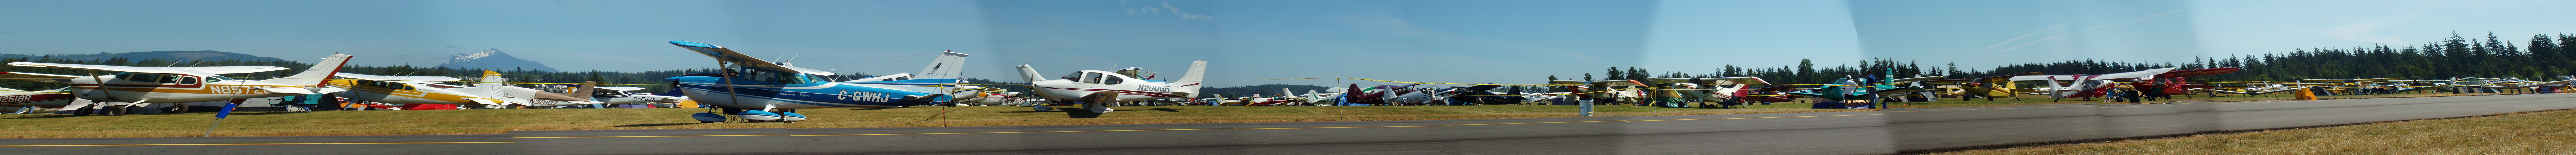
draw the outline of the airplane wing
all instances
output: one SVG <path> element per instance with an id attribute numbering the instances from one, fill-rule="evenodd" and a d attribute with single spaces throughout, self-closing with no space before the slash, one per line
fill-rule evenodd
<path id="1" fill-rule="evenodd" d="M 54 68 L 110 71 L 148 73 L 179 74 L 232 74 L 266 72 L 270 71 L 287 70 L 288 68 L 269 66 L 218 66 L 196 67 L 146 67 L 124 66 L 96 65 L 69 64 L 49 63 L 22 62 L 7 63 L 13 66 Z"/>
<path id="2" fill-rule="evenodd" d="M 1947 79 L 1945 80 L 1929 80 L 1923 81 L 1924 84 L 1931 85 L 1963 85 L 1966 83 L 1976 82 L 1977 79 Z"/>
<path id="3" fill-rule="evenodd" d="M 1663 84 L 1678 83 L 1689 83 L 1707 85 L 1719 85 L 1742 84 L 1768 84 L 1768 82 L 1760 78 L 1756 77 L 1747 76 L 1745 77 L 1731 77 L 1709 78 L 1647 78 L 1647 82 Z"/>
<path id="4" fill-rule="evenodd" d="M 2023 75 L 2021 76 L 2014 76 L 2008 79 L 2011 81 L 2041 81 L 2053 79 L 2056 80 L 2075 80 L 2079 77 L 2085 76 L 2087 75 Z"/>
<path id="5" fill-rule="evenodd" d="M 722 47 L 709 44 L 685 41 L 671 41 L 670 43 L 708 56 L 717 60 L 736 64 L 746 67 L 768 70 L 783 71 L 796 71 L 810 74 L 828 76 L 834 74 L 829 72 L 811 69 L 789 67 L 751 57 Z"/>
<path id="6" fill-rule="evenodd" d="M 1926 76 L 1924 77 L 1907 78 L 1890 80 L 1888 82 L 1895 83 L 1909 82 L 1922 81 L 1933 80 L 1947 78 L 1943 76 Z"/>
<path id="7" fill-rule="evenodd" d="M 1606 80 L 1604 81 L 1592 81 L 1592 83 L 1597 85 L 1612 86 L 1647 86 L 1640 82 L 1633 80 Z"/>
<path id="8" fill-rule="evenodd" d="M 2199 69 L 2178 71 L 2174 71 L 2156 75 L 2155 78 L 2177 78 L 2194 76 L 2211 75 L 2224 74 L 2237 72 L 2243 70 L 2240 68 L 2211 68 L 2209 69 Z"/>
<path id="9" fill-rule="evenodd" d="M 464 81 L 464 80 L 452 77 L 438 76 L 393 76 L 371 75 L 347 73 L 338 73 L 333 76 L 362 80 L 371 80 L 392 82 L 405 83 L 425 84 L 434 83 L 439 83 L 459 81 Z"/>
<path id="10" fill-rule="evenodd" d="M 2162 74 L 2167 73 L 2176 68 L 2160 68 L 2158 69 L 2152 69 L 2133 72 L 2129 72 L 2106 74 L 2098 75 L 2090 79 L 2095 80 L 2109 80 L 2118 79 L 2141 78 L 2147 78 Z"/>
<path id="11" fill-rule="evenodd" d="M 0 79 L 8 79 L 29 81 L 42 82 L 67 83 L 67 80 L 80 77 L 81 76 L 49 74 L 18 72 L 0 72 Z"/>
<path id="12" fill-rule="evenodd" d="M 634 91 L 643 90 L 647 88 L 637 87 L 593 87 L 593 88 L 605 90 L 622 91 Z"/>

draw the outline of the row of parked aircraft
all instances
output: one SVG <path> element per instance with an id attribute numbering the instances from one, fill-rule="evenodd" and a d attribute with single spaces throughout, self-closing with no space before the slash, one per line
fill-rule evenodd
<path id="1" fill-rule="evenodd" d="M 0 78 L 66 83 L 71 87 L 40 91 L 0 90 L 0 105 L 66 107 L 97 107 L 138 103 L 174 103 L 220 101 L 311 94 L 332 94 L 355 101 L 408 104 L 444 104 L 498 106 L 551 106 L 661 102 L 688 100 L 712 107 L 709 112 L 690 114 L 701 123 L 743 120 L 750 122 L 794 122 L 808 119 L 795 110 L 820 108 L 955 105 L 1027 105 L 1038 111 L 1053 111 L 1055 106 L 1079 106 L 1077 113 L 1110 113 L 1112 104 L 1129 103 L 1258 106 L 1285 105 L 1457 105 L 1596 102 L 1605 103 L 1666 103 L 1659 106 L 1686 106 L 1678 103 L 1717 103 L 1703 106 L 1729 107 L 1750 103 L 1788 102 L 1801 97 L 1830 102 L 1855 103 L 1831 108 L 1865 108 L 1869 98 L 1896 98 L 1906 101 L 1946 98 L 1999 98 L 2030 94 L 2047 94 L 2053 99 L 2103 97 L 2116 85 L 2128 85 L 2151 94 L 2186 94 L 2194 90 L 2255 95 L 2319 87 L 2347 87 L 2356 92 L 2405 92 L 2433 86 L 2473 86 L 2460 88 L 2515 89 L 2564 84 L 2575 80 L 2532 82 L 2515 79 L 2466 78 L 2436 81 L 2383 79 L 2310 80 L 2306 83 L 2260 83 L 2229 87 L 2187 83 L 2188 77 L 2239 72 L 2239 68 L 2192 69 L 2162 68 L 2120 73 L 2050 75 L 2027 73 L 1972 79 L 1945 79 L 1941 76 L 1895 77 L 1846 77 L 1826 85 L 1774 84 L 1757 77 L 1679 78 L 1654 77 L 1644 80 L 1550 81 L 1569 92 L 1532 92 L 1493 84 L 1442 88 L 1415 88 L 1423 84 L 1362 86 L 1357 85 L 1303 93 L 1283 89 L 1278 94 L 1237 97 L 1198 98 L 1207 61 L 1195 61 L 1176 81 L 1161 81 L 1130 69 L 1117 71 L 1081 70 L 1050 79 L 1030 65 L 1015 66 L 1030 93 L 1004 92 L 992 86 L 962 83 L 961 74 L 968 54 L 942 50 L 922 71 L 831 82 L 817 76 L 836 75 L 830 72 L 763 60 L 712 44 L 670 40 L 672 45 L 718 60 L 720 73 L 692 73 L 668 78 L 681 97 L 633 93 L 643 88 L 585 85 L 558 93 L 507 85 L 499 73 L 487 71 L 471 86 L 442 84 L 466 80 L 439 76 L 392 76 L 339 73 L 340 66 L 353 56 L 335 53 L 313 67 L 287 77 L 263 80 L 241 80 L 216 75 L 287 70 L 271 66 L 145 67 L 17 62 L 9 65 L 117 72 L 113 74 L 81 76 L 0 71 Z M 2016 88 L 2024 81 L 2038 81 L 2042 87 Z"/>

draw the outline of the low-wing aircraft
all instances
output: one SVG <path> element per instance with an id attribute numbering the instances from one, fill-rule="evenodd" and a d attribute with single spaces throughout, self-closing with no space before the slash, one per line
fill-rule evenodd
<path id="1" fill-rule="evenodd" d="M 948 101 L 957 93 L 958 75 L 967 54 L 952 52 L 941 52 L 920 74 L 900 74 L 841 82 L 826 81 L 816 76 L 836 74 L 819 70 L 793 67 L 786 63 L 774 63 L 748 56 L 720 46 L 686 41 L 670 41 L 673 45 L 711 57 L 723 64 L 722 73 L 694 73 L 668 78 L 678 85 L 675 89 L 701 105 L 717 106 L 722 112 L 754 122 L 790 122 L 806 120 L 805 116 L 792 112 L 797 109 L 849 107 L 889 107 L 939 105 Z M 692 113 L 692 117 L 704 123 L 728 121 L 727 116 L 711 113 Z"/>
<path id="2" fill-rule="evenodd" d="M 472 87 L 438 84 L 445 82 L 464 81 L 453 77 L 433 76 L 389 76 L 343 73 L 336 75 L 352 80 L 332 80 L 329 85 L 350 90 L 333 94 L 339 97 L 358 101 L 409 104 L 441 104 L 495 106 L 557 106 L 591 104 L 602 104 L 587 97 L 576 97 L 575 95 L 546 92 L 528 88 L 502 85 L 505 80 L 498 72 L 485 71 L 479 83 Z M 577 89 L 573 94 L 590 94 L 589 89 Z"/>
<path id="3" fill-rule="evenodd" d="M 2307 79 L 2301 80 L 2302 84 L 2299 86 L 2325 87 L 2336 88 L 2335 92 L 2343 92 L 2347 93 L 2356 92 L 2360 92 L 2371 84 L 2400 79 L 2402 78 L 2372 78 L 2370 79 Z"/>
<path id="4" fill-rule="evenodd" d="M 638 87 L 591 87 L 597 90 L 590 94 L 593 101 L 603 102 L 603 104 L 626 104 L 641 103 L 664 102 L 676 102 L 684 99 L 684 97 L 660 95 L 645 93 L 633 93 L 632 91 L 644 90 L 646 88 Z M 598 90 L 606 90 L 604 91 L 596 91 Z"/>
<path id="5" fill-rule="evenodd" d="M 1520 104 L 1526 102 L 1527 98 L 1525 94 L 1520 92 L 1521 87 L 1517 87 L 1504 91 L 1495 91 L 1494 89 L 1504 86 L 1487 83 L 1489 84 L 1456 88 L 1460 93 L 1447 97 L 1463 104 L 1496 105 Z"/>
<path id="6" fill-rule="evenodd" d="M 1673 78 L 1653 77 L 1647 78 L 1647 82 L 1662 85 L 1673 85 L 1660 90 L 1681 95 L 1670 97 L 1685 98 L 1693 98 L 1707 102 L 1719 102 L 1718 107 L 1725 108 L 1749 102 L 1742 100 L 1754 93 L 1745 90 L 1748 86 L 1758 84 L 1770 84 L 1759 77 L 1742 77 L 1696 78 Z M 1709 107 L 1705 103 L 1700 107 Z"/>
<path id="7" fill-rule="evenodd" d="M 1032 66 L 1025 64 L 1015 67 L 1021 72 L 1023 79 L 1031 81 L 1028 86 L 1039 96 L 1059 102 L 1082 105 L 1087 112 L 1096 113 L 1104 113 L 1116 111 L 1107 107 L 1107 103 L 1141 101 L 1164 99 L 1192 99 L 1202 86 L 1202 80 L 1207 61 L 1194 61 L 1183 76 L 1177 81 L 1168 82 L 1136 78 L 1131 75 L 1095 70 L 1082 70 L 1054 79 L 1044 78 Z M 1032 108 L 1038 111 L 1050 111 L 1052 107 L 1041 104 Z"/>
<path id="8" fill-rule="evenodd" d="M 1961 79 L 1929 80 L 1921 82 L 1930 85 L 1951 85 L 1960 86 L 1963 94 L 1959 96 L 1963 100 L 1973 97 L 1981 98 L 1985 98 L 1992 102 L 1994 98 L 2013 97 L 2017 97 L 2015 83 L 2011 78 L 2015 76 L 2036 75 L 2040 75 L 2045 73 L 2033 72 L 2025 73 L 2005 75 L 1974 79 Z"/>
<path id="9" fill-rule="evenodd" d="M 80 76 L 16 72 L 0 72 L 0 77 L 32 81 L 70 83 L 70 87 L 65 91 L 78 98 L 100 102 L 147 103 L 177 103 L 240 100 L 256 98 L 339 92 L 343 89 L 324 87 L 326 80 L 339 71 L 351 56 L 343 54 L 332 54 L 310 68 L 290 76 L 264 80 L 240 80 L 219 75 L 287 70 L 287 68 L 268 66 L 155 67 L 147 67 L 20 62 L 7 63 L 14 66 L 54 68 L 119 72 L 112 75 Z M 84 106 L 78 115 L 86 115 L 90 106 Z"/>
<path id="10" fill-rule="evenodd" d="M 2152 80 L 2155 76 L 2167 73 L 2176 68 L 2159 68 L 2132 72 L 2091 75 L 2035 75 L 2015 76 L 2010 80 L 2017 81 L 2047 81 L 2048 91 L 2052 99 L 2087 97 L 2097 97 L 2107 94 L 2111 85 L 2116 81 L 2135 81 Z M 2072 83 L 2059 82 L 2066 81 Z"/>

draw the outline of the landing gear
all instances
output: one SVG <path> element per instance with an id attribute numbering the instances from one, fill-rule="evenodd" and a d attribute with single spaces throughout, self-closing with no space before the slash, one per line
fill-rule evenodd
<path id="1" fill-rule="evenodd" d="M 1083 104 L 1084 109 L 1089 112 L 1097 114 L 1103 113 L 1114 112 L 1115 110 L 1107 107 L 1106 104 L 1113 103 L 1119 98 L 1120 92 L 1108 91 L 1103 91 L 1101 92 L 1096 92 L 1090 95 L 1087 95 L 1083 98 L 1090 103 Z"/>

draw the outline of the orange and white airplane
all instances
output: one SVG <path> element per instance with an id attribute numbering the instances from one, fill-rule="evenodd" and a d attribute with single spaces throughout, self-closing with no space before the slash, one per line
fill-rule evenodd
<path id="1" fill-rule="evenodd" d="M 577 97 L 573 95 L 550 93 L 528 88 L 502 85 L 496 82 L 505 82 L 498 72 L 486 71 L 481 79 L 484 83 L 471 87 L 441 84 L 445 82 L 464 81 L 456 78 L 439 76 L 387 76 L 341 73 L 338 77 L 351 78 L 346 80 L 331 80 L 329 86 L 351 90 L 335 93 L 339 97 L 360 101 L 390 103 L 415 104 L 441 104 L 503 106 L 553 106 L 595 104 L 602 104 L 587 97 Z M 573 89 L 573 94 L 590 94 L 590 89 Z"/>
<path id="2" fill-rule="evenodd" d="M 154 67 L 117 66 L 23 62 L 7 63 L 13 66 L 55 68 L 119 72 L 108 75 L 84 76 L 15 72 L 0 72 L 0 78 L 20 79 L 30 81 L 67 83 L 71 85 L 65 92 L 78 98 L 100 102 L 149 103 L 179 103 L 236 100 L 269 97 L 338 92 L 344 89 L 324 87 L 326 79 L 336 74 L 351 56 L 343 54 L 333 54 L 312 67 L 292 76 L 263 80 L 242 80 L 221 76 L 216 74 L 235 74 L 287 70 L 287 68 L 271 66 Z"/>

